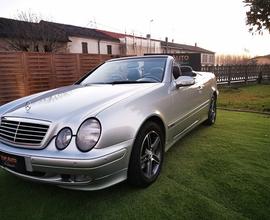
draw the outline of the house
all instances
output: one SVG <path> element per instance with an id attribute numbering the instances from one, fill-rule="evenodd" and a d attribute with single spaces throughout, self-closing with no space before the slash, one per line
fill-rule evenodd
<path id="1" fill-rule="evenodd" d="M 201 64 L 202 66 L 209 65 L 214 65 L 215 63 L 215 52 L 213 52 L 197 46 L 197 44 L 194 46 L 183 44 L 174 43 L 174 42 L 161 41 L 161 47 L 162 53 L 172 54 L 176 54 L 195 53 L 199 53 L 201 57 Z"/>
<path id="2" fill-rule="evenodd" d="M 133 35 L 119 33 L 103 30 L 98 30 L 97 28 L 97 31 L 118 39 L 120 40 L 120 54 L 123 55 L 139 55 L 137 56 L 143 55 L 147 53 L 161 53 L 161 49 L 160 42 L 159 40 L 151 39 L 149 34 L 146 38 L 145 38 L 141 36 L 137 36 Z"/>
<path id="3" fill-rule="evenodd" d="M 254 64 L 261 65 L 270 64 L 270 54 L 268 55 L 262 56 L 258 56 L 253 58 L 248 61 L 248 64 Z"/>
<path id="4" fill-rule="evenodd" d="M 180 44 L 172 42 L 162 41 L 151 38 L 148 34 L 146 38 L 132 35 L 125 34 L 96 29 L 96 30 L 112 37 L 120 40 L 120 55 L 133 55 L 156 54 L 169 54 L 173 55 L 178 54 L 178 55 L 187 53 L 194 54 L 199 54 L 200 60 L 199 58 L 200 66 L 209 65 L 215 65 L 215 52 L 213 52 L 197 46 L 198 45 L 192 46 L 190 45 Z"/>
<path id="5" fill-rule="evenodd" d="M 200 65 L 214 65 L 215 59 L 214 60 L 215 53 L 211 51 L 201 48 L 196 45 L 194 46 L 153 39 L 149 34 L 145 37 L 108 31 L 58 23 L 46 21 L 42 20 L 38 23 L 27 22 L 4 18 L 0 18 L 0 51 L 7 50 L 27 51 L 50 52 L 88 53 L 97 54 L 109 54 L 122 56 L 152 54 L 159 54 L 163 53 L 175 55 L 176 54 L 180 55 L 184 53 L 194 54 L 198 54 Z"/>
<path id="6" fill-rule="evenodd" d="M 67 43 L 67 52 L 74 53 L 84 53 L 103 54 L 107 54 L 120 55 L 120 41 L 118 38 L 112 37 L 94 29 L 82 27 L 71 25 L 57 23 L 45 21 L 41 20 L 39 24 L 46 24 L 54 28 L 61 30 L 65 33 L 69 40 Z"/>
<path id="7" fill-rule="evenodd" d="M 66 45 L 69 40 L 68 39 L 65 33 L 60 30 L 44 24 L 14 20 L 15 19 L 0 18 L 0 51 L 26 51 L 49 52 L 53 51 L 62 52 L 66 52 Z"/>
<path id="8" fill-rule="evenodd" d="M 97 31 L 93 29 L 63 24 L 45 21 L 41 20 L 39 23 L 29 22 L 5 18 L 0 18 L 0 51 L 23 51 L 46 52 L 59 52 L 82 53 L 107 54 L 112 54 L 119 55 L 120 53 L 119 47 L 120 43 L 119 39 L 110 36 Z"/>

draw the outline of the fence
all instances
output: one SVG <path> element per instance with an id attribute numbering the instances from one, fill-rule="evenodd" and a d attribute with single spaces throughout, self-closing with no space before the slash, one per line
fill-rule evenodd
<path id="1" fill-rule="evenodd" d="M 259 83 L 263 80 L 270 80 L 270 65 L 232 65 L 220 66 L 216 65 L 218 66 L 204 66 L 202 67 L 202 71 L 211 72 L 215 73 L 217 80 L 218 84 L 227 84 L 229 85 L 233 83 L 245 83 L 257 81 Z"/>
<path id="2" fill-rule="evenodd" d="M 8 52 L 0 52 L 0 105 L 2 104 L 21 97 L 35 93 L 74 83 L 77 80 L 85 73 L 99 64 L 116 56 L 108 55 L 86 54 L 65 54 L 43 53 Z"/>
<path id="3" fill-rule="evenodd" d="M 61 86 L 72 84 L 85 73 L 94 67 L 108 59 L 116 57 L 111 55 L 83 54 L 65 54 L 43 53 L 8 52 L 0 52 L 0 105 L 18 98 L 38 92 L 55 88 Z M 256 66 L 258 65 L 236 65 L 232 66 L 207 66 L 203 67 L 203 71 L 215 72 L 219 84 L 229 84 L 239 82 L 260 81 L 266 79 L 270 80 L 270 65 Z"/>

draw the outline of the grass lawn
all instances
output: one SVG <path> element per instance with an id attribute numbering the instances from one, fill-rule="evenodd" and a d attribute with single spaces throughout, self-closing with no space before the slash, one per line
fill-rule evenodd
<path id="1" fill-rule="evenodd" d="M 251 113 L 230 112 L 219 110 L 217 123 L 212 127 L 200 126 L 180 141 L 166 153 L 164 167 L 158 181 L 146 189 L 139 189 L 128 186 L 125 182 L 105 190 L 90 192 L 70 191 L 53 186 L 26 182 L 1 170 L 0 175 L 0 219 L 47 219 L 51 220 L 58 219 L 270 219 L 270 116 Z"/>
<path id="2" fill-rule="evenodd" d="M 221 88 L 219 88 L 220 94 L 218 102 L 218 106 L 220 107 L 236 109 L 250 110 L 257 111 L 270 112 L 270 84 L 266 85 L 261 85 L 255 84 L 257 85 L 248 85 L 248 86 L 225 88 L 227 87 Z"/>

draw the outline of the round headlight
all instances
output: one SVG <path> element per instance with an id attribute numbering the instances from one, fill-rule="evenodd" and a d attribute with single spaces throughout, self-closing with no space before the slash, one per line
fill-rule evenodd
<path id="1" fill-rule="evenodd" d="M 88 119 L 82 123 L 77 133 L 76 142 L 78 149 L 84 152 L 86 152 L 90 150 L 95 146 L 99 139 L 101 132 L 101 126 L 98 120 L 94 118 L 89 118 L 91 119 Z"/>
<path id="2" fill-rule="evenodd" d="M 58 134 L 56 138 L 55 144 L 56 144 L 57 149 L 62 150 L 66 148 L 69 144 L 72 138 L 72 132 L 70 128 L 63 128 Z"/>

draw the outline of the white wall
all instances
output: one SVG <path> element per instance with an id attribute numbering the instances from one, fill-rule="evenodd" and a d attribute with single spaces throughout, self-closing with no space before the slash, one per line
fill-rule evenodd
<path id="1" fill-rule="evenodd" d="M 100 54 L 107 54 L 107 45 L 111 45 L 112 47 L 112 54 L 115 55 L 128 55 L 142 55 L 146 53 L 162 53 L 161 45 L 160 41 L 151 40 L 143 38 L 130 37 L 128 36 L 129 37 L 119 39 L 121 43 L 119 43 L 111 41 L 107 41 L 101 40 L 100 43 Z M 82 53 L 82 42 L 86 42 L 88 45 L 88 53 L 93 53 L 98 54 L 98 40 L 94 39 L 75 37 L 69 37 L 70 42 L 68 42 L 68 51 L 71 53 Z M 126 52 L 126 53 L 121 49 L 121 47 L 125 47 L 125 48 Z M 125 42 L 127 45 L 125 46 Z"/>
<path id="2" fill-rule="evenodd" d="M 97 54 L 99 53 L 98 48 L 98 40 L 94 39 L 85 38 L 75 37 L 69 37 L 69 40 L 72 42 L 68 42 L 68 49 L 70 53 L 82 53 L 82 42 L 86 42 L 88 47 L 88 53 L 92 53 Z M 105 41 L 101 40 L 99 44 L 100 44 L 100 54 L 107 54 L 107 45 L 111 45 L 112 47 L 112 54 L 115 55 L 119 55 L 120 53 L 120 43 L 115 42 L 111 41 Z"/>
<path id="3" fill-rule="evenodd" d="M 98 52 L 98 41 L 93 39 L 84 38 L 74 37 L 69 37 L 69 40 L 72 42 L 68 42 L 68 49 L 70 53 L 82 53 L 82 42 L 86 42 L 88 45 L 88 53 L 92 53 L 97 54 Z"/>
<path id="4" fill-rule="evenodd" d="M 112 47 L 112 54 L 115 55 L 119 55 L 120 53 L 120 43 L 109 41 L 100 41 L 100 53 L 103 54 L 107 54 L 107 45 L 111 45 Z"/>

